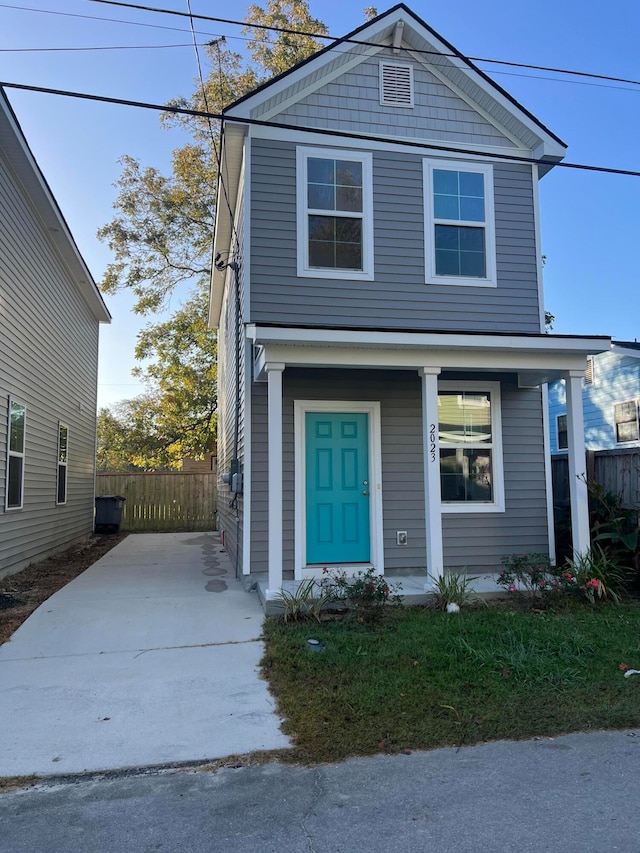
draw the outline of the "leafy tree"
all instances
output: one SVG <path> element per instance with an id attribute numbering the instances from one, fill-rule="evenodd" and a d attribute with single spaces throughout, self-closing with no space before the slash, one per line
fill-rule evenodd
<path id="1" fill-rule="evenodd" d="M 215 423 L 215 334 L 207 330 L 207 291 L 211 269 L 211 247 L 216 211 L 218 128 L 213 120 L 165 112 L 160 119 L 165 127 L 181 126 L 189 131 L 192 141 L 174 151 L 170 176 L 127 155 L 122 158 L 123 171 L 116 184 L 115 217 L 98 231 L 99 238 L 108 244 L 114 255 L 101 286 L 107 295 L 128 289 L 137 297 L 133 311 L 147 317 L 167 309 L 173 296 L 185 301 L 167 320 L 148 324 L 139 336 L 135 357 L 142 363 L 133 371 L 147 383 L 149 392 L 101 413 L 99 428 L 121 448 L 120 463 L 146 467 L 153 465 L 175 465 L 178 455 L 200 455 L 212 445 Z M 174 99 L 168 105 L 215 113 L 271 76 L 278 74 L 323 47 L 315 38 L 257 29 L 250 24 L 272 25 L 315 33 L 327 32 L 324 24 L 310 15 L 306 0 L 268 0 L 265 8 L 252 4 L 246 16 L 251 62 L 224 47 L 223 40 L 212 40 L 206 48 L 210 71 L 204 81 L 197 80 L 192 96 Z M 111 452 L 101 444 L 100 465 L 109 461 Z"/>

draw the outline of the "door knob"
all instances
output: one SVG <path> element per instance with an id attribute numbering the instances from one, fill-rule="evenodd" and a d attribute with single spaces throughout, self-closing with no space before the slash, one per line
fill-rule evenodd
<path id="1" fill-rule="evenodd" d="M 369 494 L 368 490 L 363 490 L 362 494 L 365 496 L 368 496 Z"/>

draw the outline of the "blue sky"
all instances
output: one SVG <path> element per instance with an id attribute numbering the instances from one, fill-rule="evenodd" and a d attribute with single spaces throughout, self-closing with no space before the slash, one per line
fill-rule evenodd
<path id="1" fill-rule="evenodd" d="M 0 79 L 160 103 L 192 90 L 196 67 L 186 19 L 107 6 L 85 0 L 13 0 L 12 9 L 0 2 Z M 554 331 L 561 334 L 605 334 L 633 341 L 639 334 L 639 283 L 635 257 L 640 229 L 640 178 L 556 169 L 541 181 L 542 242 L 547 261 L 545 272 L 546 305 L 557 317 Z M 8 93 L 29 142 L 53 190 L 94 276 L 99 280 L 110 258 L 109 251 L 95 236 L 97 229 L 111 219 L 120 155 L 129 154 L 167 171 L 172 150 L 187 140 L 181 131 L 162 129 L 156 113 L 9 89 Z M 636 0 L 619 0 L 613 12 L 590 0 L 542 0 L 531 8 L 503 0 L 459 0 L 454 4 L 407 3 L 433 28 L 467 55 L 581 70 L 631 79 L 640 78 L 637 56 L 640 10 Z M 567 161 L 639 170 L 640 87 L 616 83 L 568 82 L 561 75 L 478 64 L 569 145 Z M 98 399 L 103 406 L 134 395 L 143 389 L 130 375 L 136 334 L 145 320 L 131 313 L 132 298 L 125 294 L 107 298 L 114 320 L 102 333 Z M 343 35 L 363 22 L 363 9 L 370 0 L 310 0 L 311 13 L 325 21 L 332 35 Z M 163 49 L 21 53 L 7 50 L 19 48 L 116 46 L 185 45 Z M 239 27 L 199 21 L 200 42 L 225 33 L 230 47 L 242 51 Z M 243 17 L 244 6 L 191 0 L 194 13 Z M 181 32 L 68 16 L 71 14 L 182 28 Z M 156 5 L 186 12 L 186 0 L 161 0 Z"/>

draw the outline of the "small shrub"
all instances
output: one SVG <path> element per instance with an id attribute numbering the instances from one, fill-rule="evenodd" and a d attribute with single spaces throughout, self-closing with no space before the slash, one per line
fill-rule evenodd
<path id="1" fill-rule="evenodd" d="M 357 611 L 364 616 L 371 618 L 381 613 L 385 605 L 389 604 L 396 605 L 402 603 L 401 584 L 390 585 L 382 575 L 377 574 L 373 568 L 357 572 L 353 575 L 348 575 L 343 569 L 331 569 L 325 568 L 323 577 L 320 584 L 328 602 L 339 604 L 351 610 Z"/>
<path id="2" fill-rule="evenodd" d="M 558 567 L 552 565 L 546 555 L 536 554 L 524 554 L 503 558 L 502 563 L 504 567 L 497 579 L 498 584 L 514 594 L 527 595 L 535 601 L 553 599 L 569 596 L 586 598 L 592 605 L 601 600 L 612 600 L 617 603 L 629 576 L 628 570 L 623 569 L 618 561 L 605 553 L 601 547 L 594 545 L 593 549 L 586 554 L 577 556 Z"/>

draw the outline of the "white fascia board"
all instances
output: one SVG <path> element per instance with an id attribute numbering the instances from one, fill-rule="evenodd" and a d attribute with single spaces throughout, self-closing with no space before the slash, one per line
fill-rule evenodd
<path id="1" fill-rule="evenodd" d="M 329 132 L 328 128 L 292 127 L 280 127 L 252 125 L 250 132 L 252 138 L 269 140 L 286 141 L 309 145 L 335 147 L 338 142 L 341 148 L 402 153 L 414 153 L 418 156 L 441 157 L 448 160 L 453 158 L 468 158 L 475 161 L 503 163 L 506 157 L 526 157 L 528 152 L 508 147 L 482 145 L 483 155 L 474 154 L 478 147 L 470 143 L 456 142 L 453 151 L 443 150 L 442 146 L 446 144 L 443 140 L 430 140 L 423 138 L 392 136 L 376 134 L 377 139 L 369 139 L 346 135 L 342 131 Z M 401 144 L 408 141 L 411 145 Z"/>
<path id="2" fill-rule="evenodd" d="M 112 319 L 96 283 L 77 246 L 62 212 L 29 146 L 4 92 L 0 88 L 0 154 L 4 154 L 8 166 L 23 188 L 42 224 L 44 231 L 62 259 L 75 285 L 97 321 L 101 323 L 110 323 Z"/>
<path id="3" fill-rule="evenodd" d="M 238 203 L 244 178 L 244 139 L 248 127 L 237 124 L 226 126 L 223 136 L 218 179 L 216 214 L 213 243 L 208 323 L 210 329 L 217 329 L 220 318 L 226 272 L 215 269 L 214 259 L 218 253 L 223 255 L 231 250 L 234 220 L 237 220 Z M 228 198 L 234 214 L 233 220 L 224 197 L 223 181 L 224 179 Z M 240 160 L 240 168 L 229 168 L 229 160 L 234 161 Z"/>
<path id="4" fill-rule="evenodd" d="M 226 116 L 243 117 L 247 118 L 251 116 L 251 112 L 266 101 L 270 100 L 298 83 L 310 74 L 315 73 L 335 60 L 337 54 L 352 53 L 354 49 L 363 50 L 365 46 L 349 43 L 338 42 L 334 47 L 282 76 L 282 78 L 273 82 L 235 106 L 230 107 L 225 113 Z M 386 16 L 358 34 L 358 39 L 364 41 L 375 41 L 376 37 L 385 39 L 385 31 L 389 31 L 386 42 L 380 42 L 380 49 L 390 45 L 396 22 L 400 20 L 407 21 L 399 8 L 394 14 Z M 364 54 L 357 54 L 364 59 Z M 298 97 L 305 97 L 306 92 Z M 324 79 L 319 85 L 324 85 Z M 373 48 L 374 54 L 378 50 Z"/>
<path id="5" fill-rule="evenodd" d="M 304 346 L 326 346 L 367 347 L 393 349 L 434 349 L 489 350 L 497 352 L 571 353 L 584 356 L 610 350 L 610 337 L 584 336 L 524 335 L 469 334 L 462 332 L 395 332 L 362 330 L 260 326 L 256 324 L 248 324 L 247 335 L 257 344 L 264 345 L 275 343 L 286 345 L 299 343 Z"/>
<path id="6" fill-rule="evenodd" d="M 617 355 L 630 357 L 640 359 L 640 350 L 638 350 L 627 348 L 614 344 L 612 344 L 610 351 L 611 352 Z"/>

